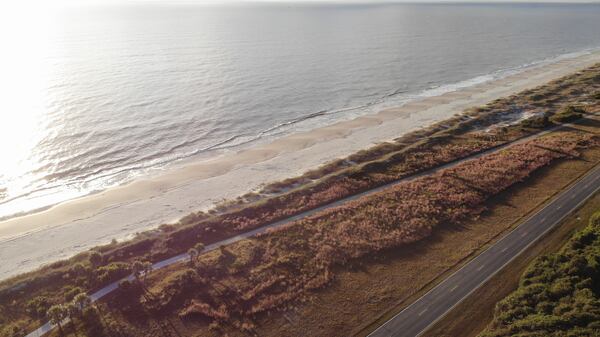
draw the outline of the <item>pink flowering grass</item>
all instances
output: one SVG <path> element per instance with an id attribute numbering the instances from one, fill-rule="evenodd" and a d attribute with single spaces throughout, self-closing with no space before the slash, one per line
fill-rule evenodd
<path id="1" fill-rule="evenodd" d="M 443 223 L 456 224 L 477 216 L 484 210 L 486 200 L 528 177 L 532 173 L 558 159 L 580 156 L 576 149 L 597 144 L 596 138 L 585 136 L 562 135 L 541 138 L 511 147 L 430 175 L 402 183 L 378 193 L 362 198 L 273 230 L 257 238 L 201 258 L 195 269 L 192 280 L 202 287 L 200 294 L 190 302 L 177 310 L 183 318 L 203 317 L 221 321 L 247 321 L 261 313 L 285 308 L 308 299 L 312 290 L 324 287 L 335 278 L 336 271 L 361 258 L 423 239 Z M 175 302 L 176 293 L 160 299 L 164 309 Z"/>

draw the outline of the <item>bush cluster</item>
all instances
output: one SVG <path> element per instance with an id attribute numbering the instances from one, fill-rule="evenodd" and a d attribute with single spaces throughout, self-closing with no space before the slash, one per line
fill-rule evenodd
<path id="1" fill-rule="evenodd" d="M 569 105 L 558 113 L 553 115 L 550 119 L 554 122 L 559 123 L 566 123 L 571 122 L 578 119 L 582 117 L 584 113 L 586 113 L 585 109 L 581 108 L 581 107 Z"/>
<path id="2" fill-rule="evenodd" d="M 78 287 L 88 292 L 128 274 L 127 266 L 121 263 L 141 259 L 156 261 L 184 252 L 199 242 L 208 244 L 354 194 L 472 154 L 487 150 L 532 132 L 520 127 L 490 128 L 513 110 L 553 112 L 566 105 L 578 106 L 584 103 L 591 113 L 595 108 L 586 101 L 598 93 L 600 82 L 600 66 L 595 66 L 540 87 L 492 102 L 482 107 L 468 110 L 463 114 L 406 135 L 392 142 L 383 144 L 329 164 L 302 176 L 272 186 L 273 193 L 262 195 L 257 203 L 256 195 L 248 199 L 251 203 L 236 203 L 210 213 L 198 212 L 185 217 L 179 225 L 162 225 L 159 230 L 142 233 L 133 240 L 95 248 L 91 255 L 83 253 L 71 259 L 54 263 L 38 271 L 4 282 L 0 287 L 0 326 L 19 321 L 20 328 L 38 323 L 33 320 L 43 320 L 48 306 L 63 301 L 70 296 L 68 285 Z M 332 240 L 316 251 L 308 240 L 299 240 L 293 244 L 283 239 L 279 245 L 273 236 L 269 247 L 263 243 L 244 248 L 245 255 L 225 256 L 204 263 L 203 267 L 195 266 L 199 271 L 192 281 L 210 282 L 220 274 L 243 275 L 248 269 L 257 270 L 258 275 L 271 268 L 296 271 L 307 263 L 309 269 L 322 270 L 311 278 L 300 280 L 306 289 L 317 288 L 329 282 L 332 276 L 331 269 L 324 265 L 313 266 L 314 262 L 301 262 L 303 254 L 275 254 L 287 245 L 304 249 L 328 260 L 331 255 L 342 261 L 362 254 L 343 250 L 344 245 Z M 406 219 L 393 210 L 382 212 L 389 220 L 402 221 L 402 241 L 412 236 L 417 239 L 428 232 L 427 227 L 434 227 L 440 214 L 458 219 L 464 210 L 456 208 L 422 218 Z M 277 277 L 260 279 L 261 281 L 251 280 L 252 284 L 262 284 L 249 291 L 248 303 L 256 308 L 245 312 L 259 311 L 268 307 L 265 303 L 285 302 L 289 296 L 283 290 L 279 300 L 263 298 L 262 292 L 273 294 L 273 290 L 289 289 L 291 284 L 284 280 L 286 287 L 281 286 Z M 457 195 L 476 197 L 469 189 L 462 195 L 459 184 L 447 187 Z M 161 303 L 167 307 L 178 305 L 179 301 L 175 298 Z M 361 240 L 357 239 L 358 251 L 371 251 L 369 245 L 361 246 Z M 290 231 L 284 235 L 301 237 L 305 233 Z M 425 203 L 435 213 L 440 206 L 434 203 Z M 331 235 L 328 231 L 317 234 L 330 241 Z M 387 239 L 376 242 L 384 248 L 386 242 L 401 242 Z M 547 121 L 542 120 L 532 127 L 543 128 Z M 231 293 L 222 285 L 218 285 L 220 293 Z M 175 282 L 168 294 L 176 297 Z M 266 257 L 273 253 L 276 259 L 266 263 Z M 328 225 L 331 221 L 322 217 L 320 221 Z M 569 151 L 561 147 L 562 155 L 568 155 Z M 206 294 L 207 300 L 220 297 Z M 219 309 L 219 304 L 210 302 L 213 307 Z M 427 190 L 429 194 L 441 191 Z M 475 208 L 470 214 L 478 213 Z"/>
<path id="3" fill-rule="evenodd" d="M 482 212 L 485 200 L 525 178 L 534 171 L 559 158 L 578 155 L 576 149 L 596 141 L 593 137 L 570 137 L 562 135 L 533 140 L 441 171 L 435 174 L 405 182 L 373 195 L 366 196 L 336 208 L 328 210 L 271 231 L 255 239 L 241 242 L 226 250 L 218 250 L 199 256 L 193 271 L 187 271 L 162 283 L 153 292 L 168 309 L 177 310 L 183 318 L 202 317 L 218 321 L 246 322 L 261 313 L 287 308 L 297 302 L 307 300 L 311 290 L 323 287 L 334 279 L 337 267 L 343 267 L 363 257 L 425 238 L 441 223 L 457 223 Z"/>
<path id="4" fill-rule="evenodd" d="M 496 305 L 493 321 L 481 337 L 525 336 L 600 336 L 600 211 L 591 218 L 587 227 L 572 237 L 558 253 L 542 256 L 532 263 L 521 277 L 519 288 Z"/>

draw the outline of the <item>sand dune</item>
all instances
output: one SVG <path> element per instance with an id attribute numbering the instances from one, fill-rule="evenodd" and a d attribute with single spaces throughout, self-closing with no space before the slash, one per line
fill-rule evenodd
<path id="1" fill-rule="evenodd" d="M 600 53 L 593 53 L 534 68 L 505 78 L 437 96 L 409 103 L 402 107 L 386 109 L 375 114 L 337 123 L 324 127 L 283 137 L 272 142 L 234 153 L 228 153 L 212 159 L 186 164 L 119 187 L 58 205 L 46 211 L 0 222 L 0 278 L 5 278 L 71 255 L 115 238 L 122 238 L 167 222 L 173 222 L 192 211 L 208 208 L 216 202 L 236 197 L 267 183 L 300 174 L 325 162 L 348 155 L 377 143 L 396 138 L 407 132 L 450 117 L 471 106 L 478 105 L 531 88 L 573 72 L 600 61 Z"/>

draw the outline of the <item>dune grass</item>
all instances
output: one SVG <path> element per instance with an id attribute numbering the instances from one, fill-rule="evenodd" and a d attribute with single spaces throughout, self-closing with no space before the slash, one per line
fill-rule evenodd
<path id="1" fill-rule="evenodd" d="M 498 100 L 485 106 L 467 111 L 463 115 L 402 137 L 394 142 L 383 144 L 307 173 L 301 177 L 267 187 L 257 195 L 249 195 L 209 213 L 198 212 L 183 218 L 179 224 L 161 226 L 160 230 L 143 233 L 133 240 L 123 243 L 114 243 L 93 249 L 100 254 L 99 265 L 91 265 L 88 257 L 91 253 L 83 253 L 69 260 L 58 262 L 34 272 L 19 276 L 0 283 L 0 308 L 7 313 L 0 321 L 20 321 L 22 326 L 33 326 L 45 317 L 35 317 L 27 307 L 27 302 L 46 296 L 48 304 L 60 302 L 66 288 L 76 286 L 88 291 L 120 277 L 128 271 L 128 264 L 137 259 L 156 261 L 185 251 L 198 242 L 207 244 L 330 202 L 410 175 L 473 154 L 538 131 L 549 125 L 517 124 L 489 130 L 504 114 L 519 110 L 527 111 L 544 109 L 550 117 L 563 106 L 583 104 L 592 97 L 600 82 L 600 65 L 521 94 Z"/>

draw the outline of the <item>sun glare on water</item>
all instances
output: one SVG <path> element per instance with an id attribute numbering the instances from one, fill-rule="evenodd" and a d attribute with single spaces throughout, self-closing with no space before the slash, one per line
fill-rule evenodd
<path id="1" fill-rule="evenodd" d="M 21 179 L 24 174 L 39 166 L 40 154 L 36 148 L 44 138 L 49 137 L 55 125 L 49 125 L 48 106 L 52 101 L 48 94 L 50 79 L 55 71 L 52 67 L 52 56 L 59 52 L 55 43 L 56 35 L 59 28 L 59 19 L 56 8 L 44 6 L 27 6 L 15 4 L 4 8 L 0 17 L 0 33 L 2 44 L 2 51 L 0 55 L 0 91 L 2 95 L 0 102 L 0 170 L 0 195 L 18 193 L 27 179 Z"/>

